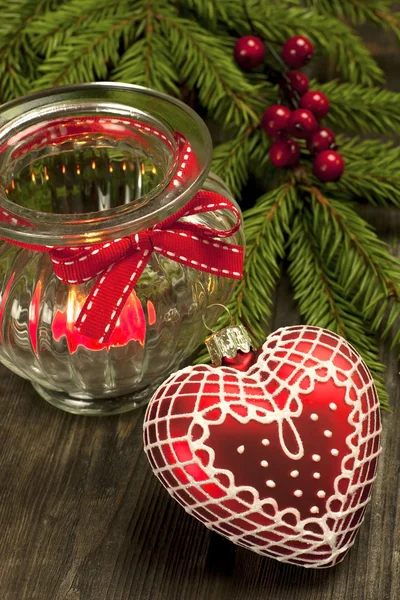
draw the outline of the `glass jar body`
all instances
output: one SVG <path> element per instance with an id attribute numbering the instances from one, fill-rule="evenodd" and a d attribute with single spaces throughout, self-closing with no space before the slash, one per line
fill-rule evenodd
<path id="1" fill-rule="evenodd" d="M 80 334 L 74 325 L 96 279 L 77 284 L 65 283 L 55 275 L 49 253 L 20 247 L 11 241 L 0 241 L 0 360 L 15 373 L 31 381 L 40 395 L 57 407 L 76 414 L 103 415 L 128 411 L 147 402 L 158 385 L 171 373 L 188 363 L 204 340 L 206 333 L 202 318 L 208 305 L 228 302 L 234 286 L 234 280 L 191 268 L 154 252 L 122 310 L 110 340 L 105 344 Z M 22 167 L 0 164 L 1 182 L 9 199 L 26 210 L 26 198 L 44 197 L 47 204 L 50 196 L 47 189 L 53 180 L 52 196 L 59 207 L 68 204 L 66 223 L 59 214 L 46 214 L 42 230 L 40 220 L 37 229 L 45 235 L 51 235 L 51 244 L 62 247 L 67 245 L 65 231 L 70 225 L 71 207 L 99 200 L 99 212 L 76 220 L 80 236 L 83 222 L 86 239 L 96 237 L 111 240 L 125 236 L 128 225 L 140 231 L 137 214 L 117 215 L 103 236 L 97 215 L 114 218 L 115 196 L 120 196 L 122 181 L 124 189 L 129 191 L 129 205 L 138 203 L 141 223 L 145 223 L 147 218 L 142 195 L 145 170 L 153 173 L 160 168 L 149 150 L 151 144 L 146 140 L 146 160 L 138 147 L 140 140 L 127 150 L 126 138 L 120 159 L 115 143 L 110 143 L 111 133 L 99 138 L 97 132 L 92 141 L 82 138 L 86 154 L 76 147 L 76 139 L 54 143 L 50 149 L 36 146 L 23 154 Z M 167 202 L 168 186 L 159 177 L 157 193 L 147 204 L 151 209 L 151 223 L 161 221 L 166 213 L 173 214 L 173 202 L 178 205 L 191 199 L 199 188 L 217 192 L 229 198 L 229 191 L 221 180 L 208 172 L 207 160 L 202 163 L 194 185 L 185 191 L 185 200 L 178 194 Z M 225 230 L 232 228 L 234 217 L 229 211 L 217 210 L 185 218 L 190 222 L 215 229 Z M 244 242 L 241 228 L 226 242 L 240 244 Z M 136 163 L 127 180 L 126 167 L 133 152 L 132 164 Z M 111 174 L 114 187 L 106 186 L 104 173 Z M 36 219 L 35 204 L 28 206 L 32 222 Z M 121 170 L 116 193 L 114 169 Z M 93 149 L 98 175 L 94 174 L 94 159 L 89 157 Z M 113 107 L 112 116 L 117 123 L 118 109 Z M 34 195 L 26 183 L 35 184 Z M 70 169 L 74 170 L 72 183 L 68 177 Z M 91 191 L 87 192 L 89 172 Z M 41 176 L 42 188 L 36 187 Z M 16 238 L 26 232 L 16 231 Z M 93 106 L 93 93 L 89 99 Z"/>
<path id="2" fill-rule="evenodd" d="M 208 305 L 215 303 L 227 303 L 234 285 L 233 280 L 196 270 L 154 253 L 124 308 L 109 344 L 105 345 L 80 335 L 74 330 L 74 323 L 95 281 L 82 284 L 66 284 L 55 276 L 49 254 L 20 248 L 8 242 L 0 242 L 1 329 L 0 360 L 15 373 L 30 380 L 42 396 L 60 408 L 81 414 L 106 414 L 130 410 L 148 401 L 153 391 L 171 373 L 187 363 L 204 340 L 206 333 L 202 317 Z M 189 220 L 211 227 L 227 229 L 233 225 L 226 214 L 207 213 Z M 221 191 L 222 185 L 211 177 L 205 184 L 210 189 Z M 242 236 L 239 232 L 232 240 L 240 243 Z"/>

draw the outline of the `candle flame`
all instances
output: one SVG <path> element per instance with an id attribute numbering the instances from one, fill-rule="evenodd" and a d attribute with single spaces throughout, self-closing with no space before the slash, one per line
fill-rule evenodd
<path id="1" fill-rule="evenodd" d="M 149 300 L 147 301 L 147 305 L 148 319 L 149 325 L 152 325 L 156 323 L 156 311 L 154 305 L 151 300 Z"/>
<path id="2" fill-rule="evenodd" d="M 55 341 L 59 341 L 62 337 L 66 338 L 67 345 L 70 353 L 75 353 L 77 349 L 80 345 L 89 350 L 99 351 L 104 349 L 108 350 L 113 347 L 125 346 L 129 341 L 133 340 L 138 342 L 144 347 L 146 332 L 146 321 L 144 311 L 141 303 L 134 290 L 130 295 L 123 309 L 108 343 L 104 344 L 83 335 L 76 329 L 75 324 L 84 303 L 84 297 L 81 298 L 74 287 L 70 287 L 66 304 L 65 310 L 56 312 L 52 325 L 52 330 Z"/>
<path id="3" fill-rule="evenodd" d="M 77 298 L 75 290 L 71 287 L 68 297 L 66 309 L 66 319 L 68 324 L 74 324 L 78 315 L 80 310 L 80 306 L 78 302 L 77 303 Z"/>

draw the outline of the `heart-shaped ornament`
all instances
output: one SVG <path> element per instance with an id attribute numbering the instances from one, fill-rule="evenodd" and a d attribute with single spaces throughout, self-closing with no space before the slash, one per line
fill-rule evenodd
<path id="1" fill-rule="evenodd" d="M 359 355 L 343 338 L 324 329 L 307 326 L 295 326 L 281 329 L 270 335 L 259 352 L 239 356 L 241 365 L 250 364 L 245 371 L 233 367 L 191 366 L 171 375 L 154 395 L 147 409 L 144 426 L 144 446 L 153 471 L 168 491 L 185 509 L 211 529 L 223 535 L 235 543 L 278 560 L 312 568 L 330 567 L 341 561 L 354 540 L 369 500 L 380 450 L 380 417 L 377 393 L 370 373 Z"/>

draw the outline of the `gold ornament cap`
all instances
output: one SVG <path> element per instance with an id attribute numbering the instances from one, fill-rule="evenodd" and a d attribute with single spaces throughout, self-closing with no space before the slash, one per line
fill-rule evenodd
<path id="1" fill-rule="evenodd" d="M 234 325 L 231 313 L 225 305 L 216 303 L 208 306 L 207 309 L 218 306 L 224 309 L 230 317 L 230 325 L 220 330 L 209 327 L 206 322 L 205 315 L 203 313 L 203 322 L 205 326 L 212 334 L 205 341 L 206 346 L 210 356 L 213 366 L 221 366 L 223 358 L 234 359 L 239 351 L 245 353 L 249 353 L 252 349 L 252 342 L 249 334 L 245 327 L 240 323 Z"/>
<path id="2" fill-rule="evenodd" d="M 235 326 L 230 326 L 215 332 L 204 341 L 214 366 L 220 366 L 224 357 L 230 358 L 234 358 L 239 350 L 245 353 L 251 352 L 252 344 L 251 339 L 247 331 L 243 325 L 240 324 Z"/>

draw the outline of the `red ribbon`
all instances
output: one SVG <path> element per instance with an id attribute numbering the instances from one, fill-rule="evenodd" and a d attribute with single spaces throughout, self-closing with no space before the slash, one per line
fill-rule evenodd
<path id="1" fill-rule="evenodd" d="M 195 195 L 193 199 L 175 213 L 152 228 L 127 237 L 116 239 L 106 243 L 74 248 L 38 246 L 2 238 L 11 243 L 28 249 L 49 253 L 55 274 L 63 282 L 71 284 L 81 284 L 98 277 L 80 313 L 75 325 L 81 334 L 106 344 L 109 340 L 124 305 L 146 266 L 154 251 L 170 259 L 198 270 L 234 279 L 241 279 L 243 267 L 243 247 L 217 240 L 232 236 L 240 228 L 240 214 L 234 204 L 220 194 L 202 190 Z M 229 230 L 220 230 L 181 220 L 185 217 L 189 217 L 218 210 L 228 210 L 235 214 L 235 225 Z M 7 212 L 0 209 L 0 221 L 31 227 L 32 225 Z M 181 151 L 182 166 L 187 160 L 188 146 L 183 145 Z M 184 179 L 185 174 L 180 170 L 177 177 Z"/>
<path id="2" fill-rule="evenodd" d="M 233 234 L 240 225 L 240 214 L 230 201 L 216 193 L 201 191 L 179 211 L 152 228 L 124 238 L 103 244 L 75 250 L 59 248 L 50 251 L 54 272 L 62 281 L 72 284 L 83 283 L 98 276 L 97 282 L 93 287 L 77 320 L 76 327 L 82 334 L 104 343 L 108 342 L 123 307 L 154 251 L 170 259 L 202 271 L 231 278 L 241 278 L 243 266 L 243 249 L 239 246 L 216 241 L 216 238 L 224 238 Z M 230 210 L 236 214 L 237 219 L 234 227 L 229 230 L 218 230 L 179 220 L 183 217 L 190 216 L 219 209 Z"/>

